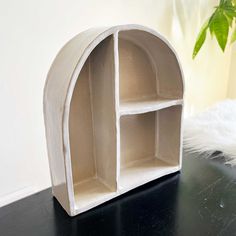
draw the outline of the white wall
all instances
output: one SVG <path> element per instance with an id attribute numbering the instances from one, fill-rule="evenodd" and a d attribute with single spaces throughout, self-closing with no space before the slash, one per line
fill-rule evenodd
<path id="1" fill-rule="evenodd" d="M 168 38 L 179 53 L 183 66 L 186 78 L 186 101 L 188 114 L 195 113 L 215 102 L 226 97 L 230 54 L 229 50 L 223 55 L 215 44 L 207 43 L 195 61 L 190 58 L 196 34 L 201 24 L 218 0 L 121 0 L 40 0 L 14 0 L 8 1 L 0 0 L 0 105 L 1 109 L 0 124 L 0 148 L 1 152 L 0 159 L 0 206 L 7 203 L 50 186 L 50 178 L 48 165 L 44 130 L 42 101 L 44 84 L 48 70 L 57 52 L 68 40 L 81 31 L 93 26 L 131 23 L 142 24 L 154 28 Z"/>
<path id="2" fill-rule="evenodd" d="M 228 98 L 235 99 L 236 99 L 236 42 L 233 46 L 231 56 L 230 72 L 229 76 L 228 91 Z"/>

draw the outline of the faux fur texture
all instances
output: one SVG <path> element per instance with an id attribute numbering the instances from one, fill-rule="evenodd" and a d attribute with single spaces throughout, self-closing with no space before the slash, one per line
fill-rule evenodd
<path id="1" fill-rule="evenodd" d="M 236 100 L 226 100 L 219 103 L 207 110 L 194 117 L 185 119 L 184 124 L 184 137 L 183 144 L 186 151 L 193 152 L 199 152 L 203 154 L 207 157 L 224 157 L 227 163 L 236 166 Z"/>

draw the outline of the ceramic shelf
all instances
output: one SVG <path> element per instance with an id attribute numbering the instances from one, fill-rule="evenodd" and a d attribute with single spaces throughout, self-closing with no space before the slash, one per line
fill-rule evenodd
<path id="1" fill-rule="evenodd" d="M 44 112 L 48 152 L 52 183 L 53 194 L 70 216 L 81 213 L 107 201 L 143 184 L 181 169 L 181 121 L 183 102 L 183 78 L 179 62 L 174 51 L 168 42 L 155 31 L 139 25 L 123 25 L 107 28 L 95 28 L 79 34 L 66 44 L 58 54 L 50 69 L 44 91 Z"/>

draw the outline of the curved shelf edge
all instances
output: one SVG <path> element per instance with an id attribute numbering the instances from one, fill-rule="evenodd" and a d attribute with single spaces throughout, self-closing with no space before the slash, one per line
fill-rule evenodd
<path id="1" fill-rule="evenodd" d="M 149 112 L 160 110 L 166 108 L 177 105 L 183 105 L 183 99 L 162 99 L 156 100 L 158 99 L 152 99 L 154 100 L 135 101 L 122 102 L 120 105 L 120 116 L 127 115 L 140 114 L 144 113 Z"/>

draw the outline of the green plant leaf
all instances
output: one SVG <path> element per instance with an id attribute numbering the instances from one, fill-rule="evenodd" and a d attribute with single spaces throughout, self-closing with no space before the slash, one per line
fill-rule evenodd
<path id="1" fill-rule="evenodd" d="M 225 0 L 223 4 L 223 6 L 229 6 L 229 7 L 233 6 L 232 1 L 233 0 Z"/>
<path id="2" fill-rule="evenodd" d="M 221 48 L 224 53 L 224 51 L 227 43 L 229 28 L 229 24 L 227 19 L 223 13 L 222 10 L 218 9 L 215 13 L 211 21 L 209 26 L 211 30 L 211 32 L 214 32 L 214 36 L 215 35 L 219 45 Z"/>
<path id="3" fill-rule="evenodd" d="M 220 5 L 219 3 L 220 6 L 224 4 L 225 2 L 225 0 L 220 0 Z"/>
<path id="4" fill-rule="evenodd" d="M 226 14 L 231 17 L 236 17 L 236 11 L 230 8 L 229 9 L 227 8 L 225 9 L 223 9 L 225 14 Z"/>
<path id="5" fill-rule="evenodd" d="M 236 40 L 236 27 L 235 25 L 233 32 L 231 36 L 231 43 L 234 43 Z"/>
<path id="6" fill-rule="evenodd" d="M 210 27 L 209 27 L 214 16 L 216 11 L 211 15 L 211 16 L 209 20 L 209 21 L 208 25 L 211 37 L 213 38 L 214 34 L 214 33 Z"/>
<path id="7" fill-rule="evenodd" d="M 193 58 L 194 59 L 198 53 L 205 41 L 207 33 L 208 28 L 209 29 L 210 33 L 212 37 L 216 36 L 217 41 L 219 45 L 223 52 L 224 52 L 225 49 L 227 44 L 229 32 L 229 28 L 233 28 L 233 30 L 231 38 L 231 43 L 236 42 L 236 0 L 219 0 L 219 4 L 215 8 L 215 10 L 209 19 L 202 27 L 199 33 L 196 41 L 195 44 L 192 56 Z"/>
<path id="8" fill-rule="evenodd" d="M 235 17 L 232 16 L 227 14 L 227 12 L 224 12 L 224 14 L 227 19 L 229 26 L 232 27 L 233 19 Z"/>
<path id="9" fill-rule="evenodd" d="M 205 41 L 208 27 L 209 25 L 209 20 L 207 20 L 202 27 L 198 35 L 194 48 L 192 56 L 193 60 L 195 58 L 202 46 Z"/>

